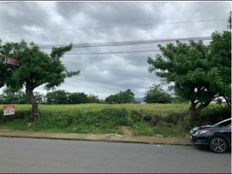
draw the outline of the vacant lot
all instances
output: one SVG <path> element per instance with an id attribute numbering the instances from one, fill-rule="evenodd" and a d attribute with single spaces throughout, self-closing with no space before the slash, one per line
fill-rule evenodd
<path id="1" fill-rule="evenodd" d="M 189 104 L 79 104 L 75 105 L 40 105 L 40 118 L 38 122 L 30 124 L 30 113 L 31 105 L 16 105 L 16 116 L 12 117 L 5 117 L 6 119 L 2 116 L 3 111 L 2 110 L 3 106 L 1 104 L 0 107 L 1 117 L 0 128 L 4 128 L 20 130 L 41 131 L 69 132 L 86 133 L 116 133 L 120 134 L 127 133 L 131 133 L 134 135 L 143 135 L 150 136 L 154 135 L 171 136 L 185 136 L 191 127 L 189 126 L 188 113 Z M 209 108 L 202 112 L 201 122 L 200 124 L 214 122 L 228 116 L 225 114 L 231 112 L 223 106 L 211 105 Z"/>
<path id="2" fill-rule="evenodd" d="M 188 104 L 73 104 L 75 105 L 69 104 L 62 104 L 46 105 L 40 104 L 39 107 L 40 111 L 44 111 L 61 112 L 76 110 L 95 111 L 99 111 L 103 109 L 123 109 L 121 108 L 132 110 L 138 110 L 136 111 L 142 110 L 149 113 L 154 112 L 159 113 L 174 112 L 178 112 L 187 111 L 189 106 Z M 31 109 L 31 105 L 23 104 L 19 104 L 15 106 L 18 111 L 26 111 Z M 0 111 L 2 110 L 3 106 L 4 105 L 0 105 Z"/>

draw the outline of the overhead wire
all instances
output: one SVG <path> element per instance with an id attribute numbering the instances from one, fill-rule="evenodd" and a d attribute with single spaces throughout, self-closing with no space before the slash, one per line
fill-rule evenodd
<path id="1" fill-rule="evenodd" d="M 190 23 L 199 22 L 197 23 L 204 22 L 222 22 L 226 20 L 224 19 L 198 19 L 196 20 L 182 21 L 168 22 L 164 23 L 166 22 L 147 23 L 143 24 L 124 24 L 113 26 L 98 26 L 90 27 L 92 26 L 86 27 L 79 27 L 75 28 L 75 27 L 70 28 L 50 29 L 35 30 L 17 31 L 2 31 L 1 34 L 15 34 L 24 33 L 33 32 L 37 32 L 39 33 L 49 31 L 47 32 L 53 31 L 51 32 L 60 31 L 77 30 L 91 30 L 113 28 L 124 28 L 129 27 L 146 26 L 150 26 L 163 24 L 161 25 L 179 24 Z"/>
<path id="2" fill-rule="evenodd" d="M 85 55 L 91 55 L 106 54 L 117 54 L 132 53 L 136 53 L 151 52 L 156 52 L 161 50 L 157 50 L 151 49 L 153 50 L 149 49 L 151 50 L 140 50 L 126 51 L 119 51 L 105 52 L 96 52 L 82 53 L 72 53 L 66 54 L 66 56 L 70 56 Z"/>
<path id="3" fill-rule="evenodd" d="M 73 48 L 81 48 L 96 47 L 100 47 L 117 46 L 135 45 L 147 44 L 158 43 L 170 42 L 177 41 L 178 41 L 201 40 L 211 40 L 211 37 L 209 36 L 206 36 L 202 37 L 193 37 L 179 38 L 165 39 L 147 40 L 142 40 L 128 41 L 110 42 L 105 42 L 87 43 L 74 43 L 72 44 Z M 64 44 L 60 44 L 58 45 L 40 45 L 38 46 L 42 49 L 49 49 L 53 47 L 61 47 L 66 45 Z"/>

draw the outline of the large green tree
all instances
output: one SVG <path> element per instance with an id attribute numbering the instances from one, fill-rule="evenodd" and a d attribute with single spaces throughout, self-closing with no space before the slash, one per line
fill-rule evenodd
<path id="1" fill-rule="evenodd" d="M 108 103 L 131 103 L 135 102 L 134 93 L 129 89 L 125 90 L 127 91 L 120 91 L 119 93 L 112 95 L 109 96 L 104 100 Z"/>
<path id="2" fill-rule="evenodd" d="M 89 95 L 88 96 L 88 101 L 91 103 L 99 103 L 102 101 L 98 98 L 99 97 L 91 94 Z"/>
<path id="3" fill-rule="evenodd" d="M 75 93 L 70 93 L 68 96 L 69 103 L 72 104 L 86 103 L 90 103 L 88 96 L 88 95 L 82 92 L 73 92 Z"/>
<path id="4" fill-rule="evenodd" d="M 154 85 L 149 89 L 145 95 L 145 102 L 148 103 L 170 103 L 172 102 L 172 98 L 171 95 L 164 91 L 161 87 L 161 85 L 157 84 L 159 85 Z"/>
<path id="5" fill-rule="evenodd" d="M 214 32 L 212 35 L 212 41 L 209 46 L 209 53 L 210 51 L 209 58 L 209 63 L 211 67 L 217 70 L 218 74 L 221 78 L 220 77 L 220 81 L 216 82 L 218 83 L 218 96 L 223 96 L 229 106 L 231 106 L 231 32 L 229 31 L 225 31 L 222 33 Z"/>
<path id="6" fill-rule="evenodd" d="M 55 90 L 57 91 L 49 92 L 46 94 L 46 99 L 48 104 L 67 104 L 69 103 L 68 98 L 68 93 L 66 91 L 62 90 Z"/>
<path id="7" fill-rule="evenodd" d="M 209 105 L 213 98 L 223 94 L 229 97 L 231 88 L 230 75 L 231 55 L 230 51 L 231 45 L 231 32 L 226 31 L 221 34 L 216 32 L 212 34 L 212 40 L 209 45 L 205 45 L 202 41 L 197 42 L 191 41 L 188 43 L 182 43 L 178 41 L 174 44 L 170 43 L 165 46 L 158 45 L 162 54 L 157 54 L 156 59 L 148 58 L 149 68 L 150 72 L 154 72 L 160 77 L 164 79 L 168 82 L 174 82 L 174 88 L 177 94 L 178 95 L 190 101 L 190 115 L 192 120 L 196 120 L 201 110 Z"/>
<path id="8" fill-rule="evenodd" d="M 24 40 L 19 42 L 7 42 L 1 45 L 0 49 L 0 53 L 15 58 L 19 60 L 20 64 L 12 73 L 11 78 L 7 79 L 6 83 L 7 87 L 17 90 L 24 88 L 27 95 L 32 105 L 32 111 L 31 115 L 32 121 L 36 121 L 38 118 L 38 104 L 34 95 L 33 92 L 36 87 L 43 85 L 48 89 L 55 87 L 63 83 L 65 78 L 70 77 L 74 75 L 78 75 L 80 71 L 68 72 L 63 64 L 60 59 L 64 54 L 72 49 L 72 45 L 65 46 L 61 47 L 56 47 L 52 48 L 51 52 L 52 53 L 48 54 L 40 50 L 39 46 L 33 43 L 27 44 Z"/>
<path id="9" fill-rule="evenodd" d="M 58 90 L 56 91 L 50 92 L 46 94 L 46 100 L 48 104 L 72 104 L 89 103 L 100 103 L 100 101 L 97 96 L 92 95 L 88 95 L 83 92 L 72 92 L 74 93 L 67 92 L 63 90 Z"/>

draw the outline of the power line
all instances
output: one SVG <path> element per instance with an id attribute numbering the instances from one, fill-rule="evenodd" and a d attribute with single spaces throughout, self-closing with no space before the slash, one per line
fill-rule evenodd
<path id="1" fill-rule="evenodd" d="M 9 4 L 18 3 L 22 3 L 26 1 L 19 1 L 21 2 L 17 1 L 2 1 L 4 2 L 0 2 L 0 4 Z"/>
<path id="2" fill-rule="evenodd" d="M 107 42 L 89 43 L 75 43 L 73 44 L 73 48 L 81 48 L 96 47 L 100 47 L 115 46 L 119 46 L 134 45 L 149 44 L 156 43 L 171 42 L 175 41 L 174 42 L 178 40 L 179 41 L 199 40 L 211 40 L 211 37 L 209 36 L 205 36 L 207 37 L 197 37 L 179 38 L 169 39 L 145 40 L 130 41 L 112 42 Z M 53 47 L 57 47 L 64 46 L 64 44 L 59 44 L 61 45 L 40 45 L 40 48 L 43 49 L 49 49 Z"/>
<path id="3" fill-rule="evenodd" d="M 135 53 L 150 52 L 156 52 L 161 50 L 156 50 L 152 49 L 154 50 L 139 50 L 135 51 L 137 50 L 133 51 L 123 51 L 109 52 L 97 52 L 83 53 L 74 53 L 66 54 L 66 56 L 70 56 L 85 55 L 91 55 L 106 54 L 118 54 L 131 53 Z"/>
<path id="4" fill-rule="evenodd" d="M 27 3 L 30 2 L 28 3 L 33 2 L 34 4 L 34 1 L 29 0 L 23 1 L 19 1 L 10 0 L 6 1 L 1 1 L 0 4 L 4 4 L 13 3 Z"/>
<path id="5" fill-rule="evenodd" d="M 40 32 L 48 31 L 48 32 L 52 31 L 52 32 L 56 31 L 60 32 L 58 31 L 76 30 L 86 30 L 99 29 L 116 28 L 125 28 L 129 27 L 146 26 L 151 26 L 159 24 L 165 25 L 176 24 L 181 24 L 198 22 L 222 22 L 226 20 L 224 19 L 200 19 L 202 20 L 197 19 L 199 20 L 183 21 L 170 22 L 166 23 L 160 22 L 155 23 L 137 24 L 125 24 L 117 26 L 102 26 L 88 27 L 72 28 L 54 29 L 35 30 L 23 31 L 4 31 L 0 33 L 3 34 L 16 34 L 20 33 L 35 32 L 42 33 Z"/>

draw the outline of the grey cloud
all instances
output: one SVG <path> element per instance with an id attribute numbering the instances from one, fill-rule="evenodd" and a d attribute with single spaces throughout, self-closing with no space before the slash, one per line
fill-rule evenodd
<path id="1" fill-rule="evenodd" d="M 229 13 L 231 2 L 78 2 L 74 3 L 62 2 L 50 3 L 44 2 L 29 3 L 0 4 L 0 37 L 4 40 L 18 41 L 20 39 L 24 39 L 27 41 L 34 41 L 39 44 L 53 44 L 89 42 L 95 42 L 124 41 L 154 39 L 175 38 L 199 36 L 208 36 L 215 30 L 221 31 L 226 29 L 226 21 Z M 147 57 L 151 57 L 155 58 L 157 52 L 146 52 L 142 53 L 118 54 L 87 55 L 65 56 L 62 60 L 69 70 L 75 70 L 79 69 L 81 72 L 80 76 L 67 79 L 58 89 L 62 89 L 70 91 L 81 91 L 98 95 L 103 98 L 113 93 L 130 88 L 137 96 L 142 97 L 153 83 L 159 83 L 160 79 L 154 74 L 148 73 Z M 157 49 L 157 44 L 151 44 L 147 45 L 127 46 L 116 47 L 74 48 L 69 54 L 88 52 L 109 52 L 135 50 Z M 160 24 L 163 23 L 169 23 L 177 21 L 186 21 L 198 19 L 225 19 L 225 22 L 190 23 L 184 24 Z M 87 30 L 77 28 L 101 26 L 118 26 L 126 24 L 145 24 L 148 23 L 155 23 L 155 25 L 149 26 L 145 26 L 114 28 L 102 28 Z M 1 34 L 1 32 L 9 31 L 26 30 L 25 27 L 42 29 L 46 29 L 42 32 L 31 32 L 11 34 Z M 46 31 L 50 28 L 55 29 L 61 28 L 66 29 L 72 28 L 72 30 L 52 31 Z M 44 92 L 43 86 L 36 89 L 41 92 Z"/>
<path id="2" fill-rule="evenodd" d="M 105 2 L 91 3 L 82 3 L 78 2 L 76 3 L 57 3 L 57 11 L 62 15 L 66 17 L 71 18 L 76 14 L 80 13 L 84 13 L 88 15 L 91 19 L 95 20 L 97 22 L 94 24 L 125 24 L 137 22 L 150 22 L 154 21 L 154 18 L 159 18 L 162 10 L 163 9 L 158 7 L 163 7 L 164 3 L 157 3 L 155 4 L 151 3 L 145 3 L 139 2 L 141 3 L 129 2 L 131 3 L 121 2 L 123 3 L 118 2 L 104 3 Z M 157 7 L 156 11 L 155 9 L 150 10 L 147 8 L 148 4 L 153 5 Z"/>
<path id="3" fill-rule="evenodd" d="M 38 7 L 36 3 L 27 3 L 23 4 L 15 4 L 9 5 L 5 4 L 1 5 L 0 3 L 0 10 L 1 8 L 0 14 L 1 22 L 5 25 L 1 25 L 1 30 L 5 29 L 5 31 L 16 31 L 23 30 L 25 25 L 29 25 L 41 26 L 43 27 L 47 25 L 52 21 L 50 20 L 45 20 L 47 17 L 47 11 L 43 9 Z"/>

